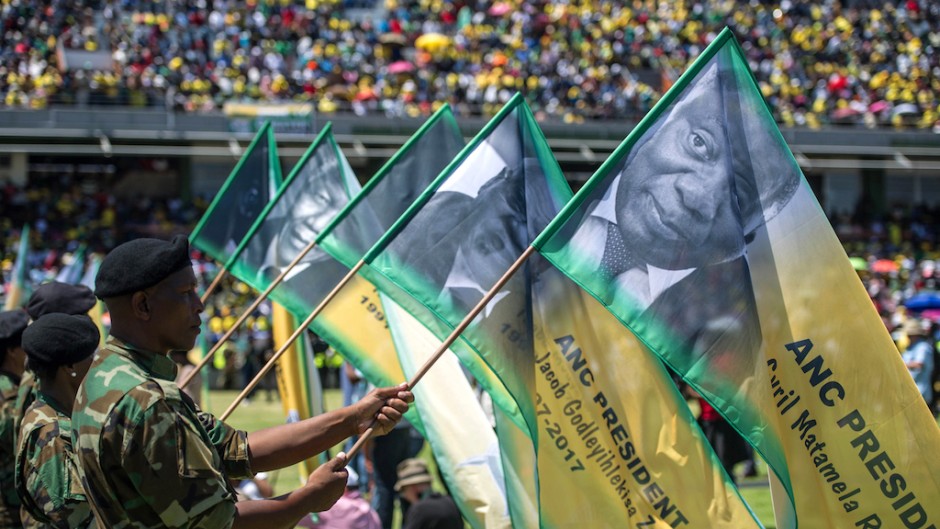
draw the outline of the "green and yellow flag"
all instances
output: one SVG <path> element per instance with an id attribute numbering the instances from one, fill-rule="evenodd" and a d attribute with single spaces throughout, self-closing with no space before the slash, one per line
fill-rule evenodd
<path id="1" fill-rule="evenodd" d="M 74 253 L 70 257 L 70 261 L 62 267 L 56 277 L 56 281 L 73 285 L 80 284 L 84 276 L 87 248 L 86 244 L 82 243 Z"/>
<path id="2" fill-rule="evenodd" d="M 273 131 L 267 122 L 257 134 L 232 172 L 228 177 L 189 236 L 191 244 L 221 263 L 227 262 L 282 183 L 281 170 Z"/>
<path id="3" fill-rule="evenodd" d="M 517 497 L 518 482 L 522 481 L 513 467 L 505 465 L 502 455 L 502 440 L 498 439 L 477 393 L 466 376 L 457 356 L 450 352 L 443 356 L 413 389 L 415 396 L 414 408 L 420 418 L 421 432 L 430 445 L 439 469 L 455 501 L 471 527 L 483 529 L 535 526 L 519 523 L 519 520 L 534 520 L 537 510 L 529 497 Z M 442 343 L 414 317 L 386 296 L 381 296 L 389 327 L 404 375 L 410 379 Z M 495 413 L 504 414 L 497 406 Z"/>
<path id="4" fill-rule="evenodd" d="M 940 431 L 901 361 L 897 351 L 774 122 L 737 43 L 726 28 L 589 181 L 534 245 L 547 259 L 601 303 L 648 348 L 711 403 L 751 443 L 777 476 L 786 495 L 776 499 L 781 526 L 792 527 L 794 512 L 801 527 L 932 527 L 940 524 L 940 457 Z"/>
<path id="5" fill-rule="evenodd" d="M 314 369 L 315 380 L 310 381 L 311 374 L 306 369 L 307 361 L 305 357 L 309 351 L 305 346 L 305 340 L 301 339 L 294 342 L 289 350 L 278 360 L 277 369 L 278 389 L 288 422 L 295 422 L 315 416 L 323 412 L 322 398 L 310 392 L 308 381 L 312 385 L 318 385 L 319 377 Z M 274 348 L 279 349 L 296 330 L 297 323 L 292 314 L 279 304 L 273 302 L 271 318 Z M 300 480 L 305 481 L 318 465 L 319 461 L 316 457 L 312 457 L 299 464 Z"/>
<path id="6" fill-rule="evenodd" d="M 20 307 L 25 304 L 31 294 L 28 279 L 28 261 L 30 229 L 28 224 L 21 229 L 17 255 L 10 277 L 10 281 L 7 287 L 6 296 L 4 302 L 4 310 L 12 310 Z"/>
<path id="7" fill-rule="evenodd" d="M 99 331 L 100 337 L 100 346 L 104 347 L 109 331 L 104 324 L 103 320 L 105 309 L 103 300 L 98 299 L 95 304 L 88 312 L 89 316 L 95 324 Z M 79 283 L 94 291 L 95 278 L 96 278 L 102 259 L 100 255 L 93 253 L 89 258 L 85 272 Z"/>
<path id="8" fill-rule="evenodd" d="M 516 482 L 506 484 L 509 504 L 515 525 L 550 527 L 666 526 L 715 527 L 753 527 L 758 525 L 701 435 L 691 414 L 658 361 L 637 348 L 624 328 L 563 275 L 537 255 L 523 262 L 453 346 L 460 353 L 482 357 L 518 402 L 524 421 L 521 426 L 496 410 L 505 473 L 515 472 Z M 364 275 L 409 311 L 440 339 L 447 336 L 493 288 L 572 195 L 533 115 L 519 94 L 505 106 L 367 255 Z M 427 312 L 436 315 L 436 322 L 426 318 Z"/>
<path id="9" fill-rule="evenodd" d="M 446 168 L 362 259 L 368 264 L 361 271 L 376 287 L 405 308 L 440 338 L 444 339 L 510 266 L 530 241 L 528 227 L 536 222 L 546 224 L 571 193 L 559 169 L 547 176 L 543 170 L 543 158 L 557 165 L 546 143 L 533 141 L 533 134 L 538 128 L 521 96 L 517 94 Z M 525 418 L 534 416 L 534 406 L 529 395 L 532 374 L 519 355 L 502 354 L 503 342 L 514 344 L 528 337 L 509 335 L 511 328 L 505 327 L 506 335 L 487 345 L 482 355 L 458 341 L 454 350 L 475 377 L 485 385 L 491 369 L 499 378 L 496 384 L 486 384 L 495 404 L 511 414 L 518 408 L 517 425 L 535 435 L 535 426 Z M 527 315 L 524 296 L 516 295 L 526 287 L 518 281 L 509 284 L 486 311 L 485 317 L 498 308 L 502 321 L 509 326 Z M 503 396 L 492 389 L 504 387 L 512 404 L 502 404 Z M 507 297 L 507 303 L 497 303 Z"/>

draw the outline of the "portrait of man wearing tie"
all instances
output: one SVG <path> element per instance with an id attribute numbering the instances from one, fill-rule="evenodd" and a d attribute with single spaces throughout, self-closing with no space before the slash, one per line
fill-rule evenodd
<path id="1" fill-rule="evenodd" d="M 626 307 L 635 317 L 630 320 L 635 332 L 659 337 L 660 345 L 674 352 L 670 359 L 681 372 L 717 367 L 735 371 L 742 380 L 754 372 L 753 361 L 762 338 L 747 258 L 747 247 L 757 231 L 787 204 L 801 182 L 798 166 L 777 147 L 777 139 L 760 126 L 760 120 L 743 110 L 733 76 L 713 64 L 704 70 L 654 126 L 643 135 L 622 162 L 613 181 L 578 227 L 579 240 L 599 243 L 578 248 L 597 260 L 597 271 L 615 285 L 612 305 Z M 716 333 L 715 321 L 737 322 Z M 723 358 L 733 354 L 734 362 Z"/>

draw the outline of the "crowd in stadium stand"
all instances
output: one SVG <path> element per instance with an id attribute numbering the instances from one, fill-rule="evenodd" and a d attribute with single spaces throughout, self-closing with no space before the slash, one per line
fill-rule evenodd
<path id="1" fill-rule="evenodd" d="M 39 2 L 10 0 L 0 7 L 3 29 L 0 65 L 0 92 L 7 107 L 45 108 L 50 106 L 106 104 L 165 107 L 188 112 L 218 111 L 228 101 L 311 102 L 320 113 L 347 111 L 393 115 L 428 116 L 436 102 L 448 101 L 463 115 L 490 115 L 517 90 L 524 93 L 538 116 L 574 122 L 598 119 L 639 119 L 652 107 L 664 90 L 722 28 L 730 26 L 741 43 L 762 90 L 780 122 L 788 126 L 854 125 L 940 128 L 940 3 L 930 0 L 873 1 L 783 0 L 779 2 L 714 0 L 605 2 L 600 0 L 172 0 L 46 0 Z M 106 66 L 95 69 L 92 61 L 63 60 L 69 50 L 104 54 Z"/>

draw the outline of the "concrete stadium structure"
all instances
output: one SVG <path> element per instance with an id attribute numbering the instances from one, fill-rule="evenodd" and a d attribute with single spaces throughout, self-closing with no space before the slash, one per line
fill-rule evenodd
<path id="1" fill-rule="evenodd" d="M 254 135 L 262 118 L 233 117 L 220 114 L 179 114 L 159 109 L 71 108 L 0 111 L 0 179 L 26 183 L 33 179 L 70 177 L 83 186 L 103 186 L 120 195 L 177 195 L 188 198 L 198 195 L 209 196 L 218 189 Z M 833 128 L 821 130 L 785 129 L 781 131 L 827 213 L 851 212 L 861 200 L 866 202 L 870 211 L 881 212 L 896 204 L 919 204 L 940 205 L 940 135 L 929 131 L 868 130 L 859 128 Z M 366 181 L 424 121 L 380 116 L 312 115 L 273 119 L 285 175 L 306 149 L 318 129 L 331 120 L 335 136 L 361 180 Z M 580 125 L 548 122 L 541 125 L 558 161 L 574 186 L 586 180 L 630 132 L 635 123 L 598 122 Z M 484 127 L 484 119 L 460 119 L 461 130 L 468 139 Z"/>

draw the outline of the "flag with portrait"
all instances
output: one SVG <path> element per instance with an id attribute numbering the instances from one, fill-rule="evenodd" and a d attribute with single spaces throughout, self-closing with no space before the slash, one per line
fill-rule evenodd
<path id="1" fill-rule="evenodd" d="M 252 226 L 281 184 L 282 177 L 273 130 L 267 121 L 254 138 L 235 167 L 216 194 L 189 237 L 190 243 L 221 263 L 229 260 Z"/>
<path id="2" fill-rule="evenodd" d="M 535 244 L 539 252 L 603 305 L 638 338 L 637 346 L 655 354 L 680 378 L 713 405 L 755 448 L 779 480 L 784 497 L 775 497 L 779 527 L 793 527 L 795 515 L 802 527 L 926 527 L 940 519 L 938 483 L 940 432 L 899 358 L 898 353 L 777 127 L 730 29 L 722 32 L 587 183 Z"/>
<path id="3" fill-rule="evenodd" d="M 526 260 L 499 289 L 453 347 L 462 354 L 481 356 L 514 396 L 522 413 L 522 425 L 496 413 L 505 471 L 521 478 L 506 487 L 511 509 L 517 525 L 552 527 L 609 526 L 614 520 L 624 524 L 663 523 L 675 526 L 741 527 L 757 525 L 696 428 L 690 414 L 655 357 L 643 364 L 629 356 L 628 333 L 598 305 L 591 306 L 578 287 L 537 255 Z M 572 195 L 533 115 L 519 94 L 495 116 L 452 164 L 367 255 L 365 273 L 380 290 L 398 301 L 440 339 L 449 335 L 505 274 Z M 537 514 L 534 519 L 526 506 L 533 505 Z"/>
<path id="4" fill-rule="evenodd" d="M 332 132 L 332 126 L 328 123 L 320 132 L 302 156 L 271 200 L 264 208 L 226 264 L 231 273 L 262 292 L 284 271 L 288 273 L 270 296 L 301 318 L 309 314 L 342 278 L 348 271 L 319 247 L 308 248 L 361 188 L 352 169 L 336 142 Z M 287 272 L 288 266 L 306 249 L 306 255 Z"/>

